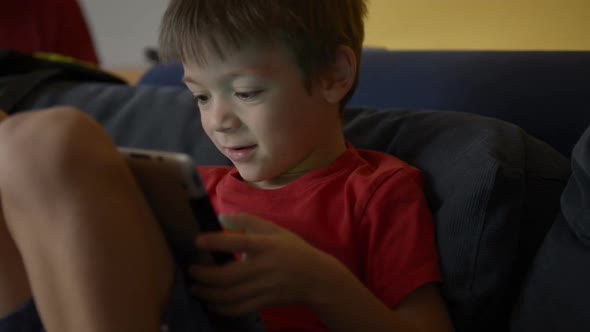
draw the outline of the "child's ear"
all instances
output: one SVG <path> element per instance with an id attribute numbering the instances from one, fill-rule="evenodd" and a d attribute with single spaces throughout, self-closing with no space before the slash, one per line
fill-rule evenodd
<path id="1" fill-rule="evenodd" d="M 348 46 L 341 45 L 336 48 L 334 55 L 333 61 L 322 75 L 322 86 L 324 98 L 331 103 L 339 103 L 346 96 L 353 86 L 356 77 L 357 65 L 357 60 L 354 51 Z"/>

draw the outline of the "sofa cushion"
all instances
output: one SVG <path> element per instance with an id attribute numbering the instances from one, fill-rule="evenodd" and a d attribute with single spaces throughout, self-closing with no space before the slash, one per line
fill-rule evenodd
<path id="1" fill-rule="evenodd" d="M 572 175 L 561 197 L 561 212 L 540 249 L 524 285 L 521 297 L 515 311 L 511 331 L 537 331 L 541 332 L 558 331 L 569 332 L 590 330 L 590 317 L 586 312 L 590 295 L 590 269 L 588 265 L 590 261 L 590 185 L 590 128 L 588 128 L 574 149 L 572 157 Z"/>
<path id="2" fill-rule="evenodd" d="M 435 220 L 444 281 L 442 289 L 458 331 L 503 331 L 507 329 L 510 310 L 525 269 L 558 210 L 558 198 L 569 172 L 567 159 L 545 144 L 530 136 L 517 127 L 505 122 L 467 113 L 429 111 L 349 109 L 345 113 L 345 133 L 348 140 L 358 148 L 378 150 L 392 154 L 422 169 L 425 176 L 426 192 Z M 227 160 L 218 152 L 203 132 L 190 93 L 184 89 L 141 86 L 137 87 L 91 83 L 54 82 L 40 89 L 22 105 L 22 110 L 59 105 L 69 105 L 79 107 L 102 123 L 118 145 L 123 146 L 181 151 L 191 154 L 199 164 L 228 164 Z"/>
<path id="3" fill-rule="evenodd" d="M 448 302 L 457 331 L 507 331 L 511 309 L 527 267 L 558 211 L 559 196 L 569 175 L 568 160 L 546 144 L 532 137 L 519 128 L 509 123 L 468 113 L 401 110 L 377 111 L 354 109 L 346 113 L 346 135 L 357 147 L 385 151 L 415 165 L 424 172 L 427 196 L 436 222 L 437 239 L 443 274 L 443 292 Z"/>

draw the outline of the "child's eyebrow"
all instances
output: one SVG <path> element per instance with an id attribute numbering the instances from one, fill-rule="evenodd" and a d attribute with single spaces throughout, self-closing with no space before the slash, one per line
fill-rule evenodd
<path id="1" fill-rule="evenodd" d="M 260 77 L 260 75 L 256 75 L 252 73 L 244 73 L 237 72 L 233 73 L 230 73 L 225 75 L 218 80 L 223 83 L 226 84 L 232 81 L 241 77 L 251 77 L 253 76 Z M 184 75 L 182 79 L 183 83 L 188 83 L 196 85 L 202 85 L 191 77 L 186 75 Z"/>
<path id="2" fill-rule="evenodd" d="M 182 81 L 185 83 L 198 84 L 198 82 L 197 82 L 190 77 L 185 75 L 184 77 L 183 75 Z"/>

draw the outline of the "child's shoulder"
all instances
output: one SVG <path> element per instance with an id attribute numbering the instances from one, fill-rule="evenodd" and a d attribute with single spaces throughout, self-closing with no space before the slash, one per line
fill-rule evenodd
<path id="1" fill-rule="evenodd" d="M 368 203 L 367 199 L 373 198 L 382 195 L 390 197 L 396 197 L 402 194 L 407 194 L 408 196 L 419 197 L 423 194 L 423 179 L 420 171 L 402 160 L 392 155 L 377 151 L 370 150 L 356 149 L 349 147 L 348 154 L 349 166 L 341 169 L 339 173 L 331 182 L 339 188 L 339 190 L 362 206 L 364 206 Z"/>
<path id="2" fill-rule="evenodd" d="M 421 171 L 393 155 L 378 151 L 358 149 L 353 149 L 353 151 L 356 156 L 358 164 L 356 170 L 351 174 L 354 176 L 377 178 L 389 178 L 393 177 L 400 178 L 406 178 L 421 179 Z"/>

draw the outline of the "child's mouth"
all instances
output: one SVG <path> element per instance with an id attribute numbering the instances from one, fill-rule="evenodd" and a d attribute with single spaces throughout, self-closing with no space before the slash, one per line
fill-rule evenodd
<path id="1" fill-rule="evenodd" d="M 257 145 L 251 145 L 253 146 L 236 147 L 230 148 L 226 148 L 226 154 L 228 158 L 234 162 L 241 162 L 245 161 L 253 156 L 254 152 L 257 147 Z"/>

